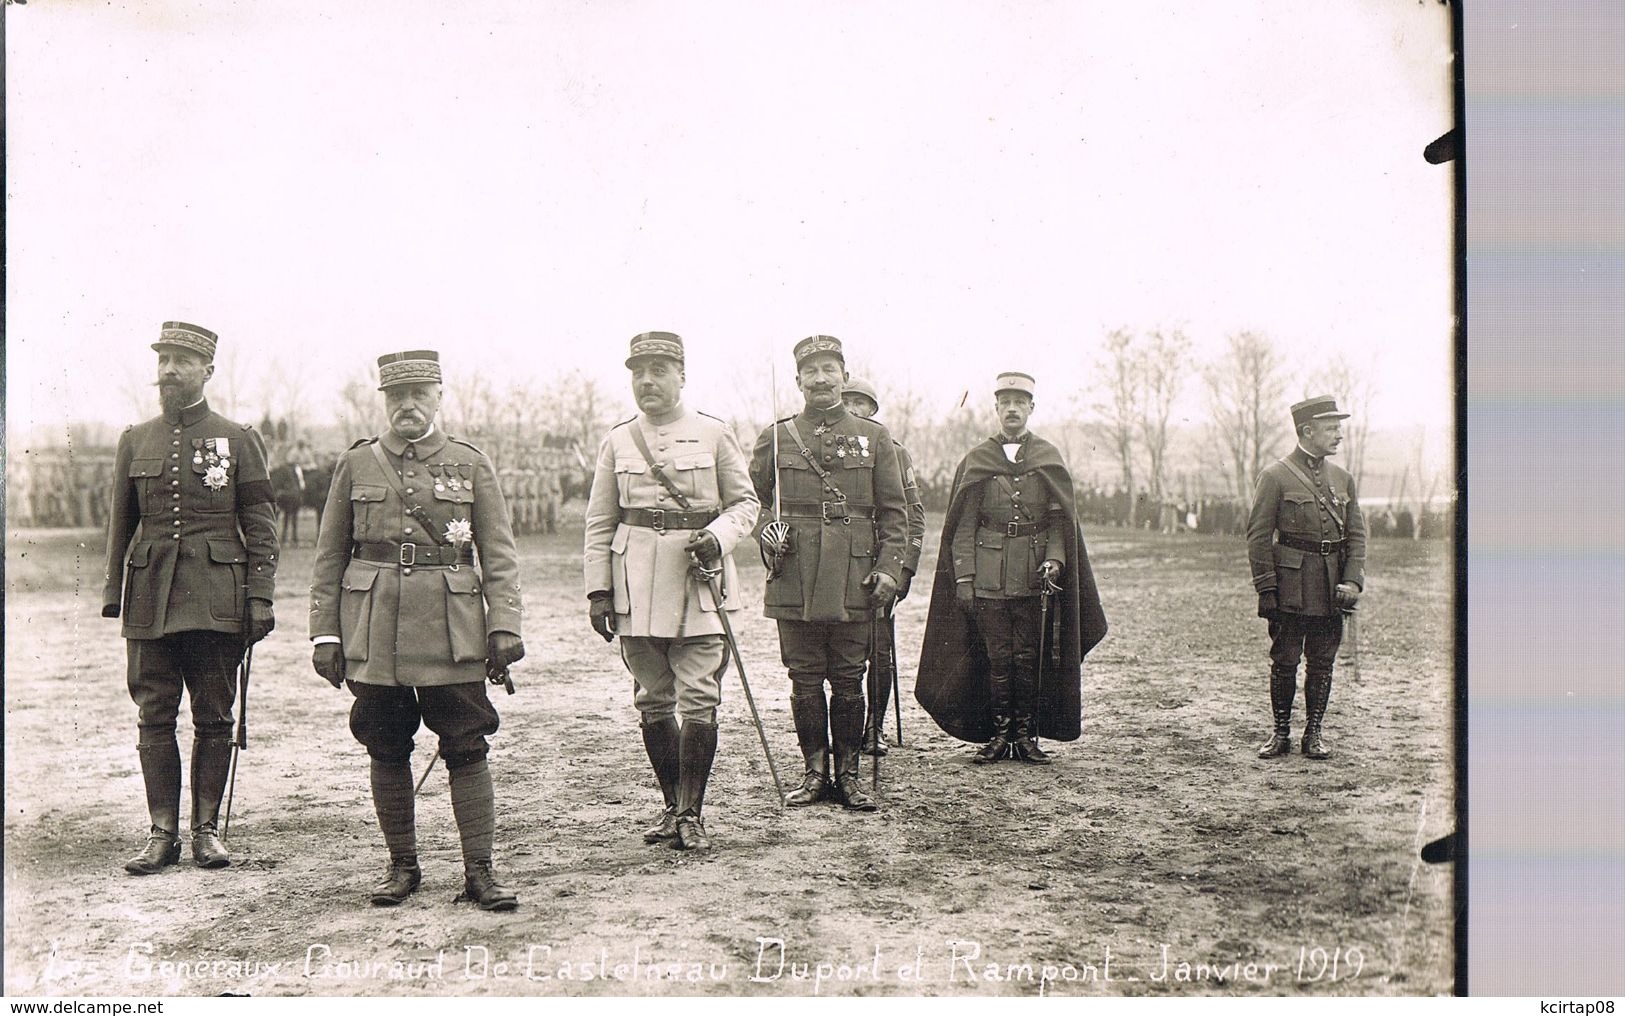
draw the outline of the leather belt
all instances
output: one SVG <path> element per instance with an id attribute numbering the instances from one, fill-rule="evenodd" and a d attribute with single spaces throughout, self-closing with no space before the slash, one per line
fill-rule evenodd
<path id="1" fill-rule="evenodd" d="M 845 501 L 837 502 L 787 502 L 781 503 L 781 516 L 791 518 L 819 519 L 824 522 L 841 521 L 849 524 L 851 518 L 855 518 L 871 520 L 875 518 L 875 507 L 865 505 L 855 505 Z"/>
<path id="2" fill-rule="evenodd" d="M 1325 541 L 1314 541 L 1295 539 L 1282 534 L 1277 536 L 1277 542 L 1281 545 L 1308 553 L 1314 553 L 1324 556 L 1328 556 L 1334 553 L 1342 553 L 1346 543 L 1345 539 Z"/>
<path id="3" fill-rule="evenodd" d="M 455 548 L 450 546 L 404 542 L 398 545 L 387 543 L 355 543 L 352 553 L 353 558 L 371 562 L 397 565 L 404 567 L 422 567 L 470 564 L 474 561 L 472 547 Z"/>
<path id="4" fill-rule="evenodd" d="M 628 525 L 652 529 L 658 532 L 669 530 L 695 530 L 702 529 L 718 518 L 720 514 L 715 510 L 684 511 L 633 507 L 624 509 L 620 521 Z"/>
<path id="5" fill-rule="evenodd" d="M 980 517 L 978 523 L 981 527 L 997 531 L 1003 530 L 1004 535 L 1013 537 L 1034 535 L 1047 531 L 1049 524 L 1047 520 L 1041 521 L 1023 522 L 1014 520 L 1001 522 L 987 517 Z"/>

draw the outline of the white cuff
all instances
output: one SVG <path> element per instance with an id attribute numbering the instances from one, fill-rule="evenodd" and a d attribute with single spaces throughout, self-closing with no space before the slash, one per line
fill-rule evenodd
<path id="1" fill-rule="evenodd" d="M 311 637 L 311 641 L 313 645 L 318 645 L 334 643 L 341 643 L 341 637 L 333 635 L 319 635 Z"/>

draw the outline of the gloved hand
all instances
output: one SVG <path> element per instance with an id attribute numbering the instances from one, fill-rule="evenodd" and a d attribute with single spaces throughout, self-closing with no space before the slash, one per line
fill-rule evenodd
<path id="1" fill-rule="evenodd" d="M 1259 617 L 1274 620 L 1279 610 L 1277 594 L 1274 590 L 1258 593 L 1259 599 L 1257 614 Z"/>
<path id="2" fill-rule="evenodd" d="M 1333 592 L 1336 606 L 1343 610 L 1353 610 L 1357 604 L 1361 594 L 1360 587 L 1352 583 L 1344 582 L 1338 584 Z"/>
<path id="3" fill-rule="evenodd" d="M 320 675 L 336 688 L 342 687 L 345 678 L 346 666 L 341 643 L 334 642 L 316 644 L 313 649 L 313 667 Z"/>
<path id="4" fill-rule="evenodd" d="M 273 606 L 270 601 L 259 598 L 248 598 L 247 603 L 247 616 L 244 623 L 243 633 L 246 644 L 251 645 L 264 639 L 275 627 Z"/>
<path id="5" fill-rule="evenodd" d="M 695 531 L 685 544 L 685 552 L 697 556 L 701 563 L 707 567 L 714 566 L 721 557 L 721 551 L 720 544 L 715 535 L 707 530 L 701 529 Z"/>
<path id="6" fill-rule="evenodd" d="M 525 657 L 525 649 L 521 637 L 513 633 L 502 631 L 494 631 L 488 634 L 488 671 L 498 674 Z"/>
<path id="7" fill-rule="evenodd" d="M 1052 594 L 1059 591 L 1060 587 L 1059 583 L 1064 569 L 1060 561 L 1053 559 L 1046 559 L 1039 567 L 1036 577 L 1044 591 Z"/>
<path id="8" fill-rule="evenodd" d="M 900 601 L 905 600 L 910 590 L 913 574 L 914 573 L 905 569 L 903 573 L 903 577 L 896 594 L 896 600 Z"/>
<path id="9" fill-rule="evenodd" d="M 113 618 L 115 619 L 120 617 L 121 608 L 119 603 L 115 603 L 107 604 L 102 607 L 101 614 L 102 618 Z"/>
<path id="10" fill-rule="evenodd" d="M 590 602 L 589 613 L 592 627 L 607 643 L 615 638 L 615 618 L 612 593 L 606 590 L 595 592 L 589 595 Z"/>
<path id="11" fill-rule="evenodd" d="M 956 601 L 966 612 L 974 609 L 974 594 L 973 581 L 965 580 L 957 583 L 955 589 Z"/>
<path id="12" fill-rule="evenodd" d="M 898 583 L 883 571 L 875 570 L 870 573 L 863 583 L 864 588 L 870 589 L 869 602 L 871 607 L 876 608 L 883 607 L 894 599 L 898 588 Z"/>

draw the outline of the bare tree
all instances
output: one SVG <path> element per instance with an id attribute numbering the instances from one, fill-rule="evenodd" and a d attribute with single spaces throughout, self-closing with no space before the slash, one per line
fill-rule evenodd
<path id="1" fill-rule="evenodd" d="M 1228 336 L 1226 352 L 1203 371 L 1214 426 L 1227 453 L 1238 492 L 1247 496 L 1267 459 L 1276 455 L 1282 441 L 1283 400 L 1286 387 L 1283 358 L 1270 339 L 1258 333 L 1244 330 Z"/>
<path id="2" fill-rule="evenodd" d="M 1343 411 L 1352 414 L 1344 429 L 1349 445 L 1345 458 L 1346 467 L 1354 479 L 1357 489 L 1363 489 L 1363 473 L 1371 424 L 1370 408 L 1375 394 L 1370 371 L 1357 368 L 1340 352 L 1333 360 L 1309 374 L 1305 398 L 1329 393 L 1337 398 Z"/>
<path id="3" fill-rule="evenodd" d="M 1109 446 L 1114 450 L 1121 469 L 1121 483 L 1128 496 L 1128 518 L 1124 521 L 1132 528 L 1135 524 L 1134 445 L 1140 380 L 1133 333 L 1126 328 L 1117 328 L 1107 334 L 1099 359 L 1097 390 L 1101 398 L 1094 406 L 1102 416 L 1101 429 Z"/>
<path id="4" fill-rule="evenodd" d="M 1165 468 L 1169 434 L 1168 426 L 1173 404 L 1182 388 L 1190 349 L 1190 341 L 1179 328 L 1168 331 L 1158 329 L 1151 332 L 1135 358 L 1134 372 L 1138 375 L 1137 394 L 1138 433 L 1148 458 L 1151 501 L 1159 506 L 1165 500 L 1166 486 Z"/>
<path id="5" fill-rule="evenodd" d="M 363 371 L 359 377 L 352 378 L 342 387 L 339 398 L 337 423 L 340 436 L 346 444 L 375 431 L 374 422 L 381 414 L 381 396 L 375 391 L 376 385 L 370 374 Z"/>

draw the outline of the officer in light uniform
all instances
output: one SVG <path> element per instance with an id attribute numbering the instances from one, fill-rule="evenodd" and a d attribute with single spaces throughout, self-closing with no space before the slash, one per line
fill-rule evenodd
<path id="1" fill-rule="evenodd" d="M 322 520 L 313 570 L 309 629 L 315 670 L 336 687 L 348 686 L 354 697 L 349 727 L 371 756 L 371 785 L 379 826 L 390 853 L 390 866 L 370 897 L 376 906 L 397 905 L 419 886 L 411 755 L 420 722 L 438 735 L 464 858 L 464 898 L 487 910 L 512 910 L 518 899 L 493 874 L 494 796 L 485 740 L 498 729 L 499 718 L 486 693 L 486 679 L 499 684 L 509 666 L 524 656 L 519 568 L 510 521 L 492 462 L 478 448 L 445 434 L 434 422 L 440 406 L 442 373 L 437 353 L 420 349 L 379 358 L 380 389 L 384 394 L 390 429 L 353 445 L 337 462 Z"/>
<path id="2" fill-rule="evenodd" d="M 655 331 L 633 337 L 627 362 L 640 415 L 613 427 L 600 447 L 585 517 L 584 578 L 592 626 L 607 642 L 620 635 L 622 659 L 634 678 L 634 703 L 640 714 L 643 741 L 666 804 L 660 818 L 643 836 L 647 842 L 670 842 L 682 849 L 709 849 L 701 808 L 717 745 L 716 711 L 728 655 L 718 610 L 739 610 L 739 582 L 730 552 L 753 529 L 759 505 L 731 427 L 721 419 L 687 409 L 680 400 L 685 381 L 683 340 L 675 333 Z M 692 571 L 692 556 L 710 569 L 720 564 L 724 603 L 718 604 L 707 582 Z"/>

